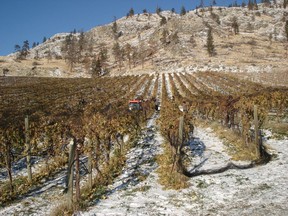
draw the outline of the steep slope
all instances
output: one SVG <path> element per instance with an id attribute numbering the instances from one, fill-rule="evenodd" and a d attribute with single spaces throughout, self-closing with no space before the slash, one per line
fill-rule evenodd
<path id="1" fill-rule="evenodd" d="M 57 34 L 35 48 L 31 49 L 27 59 L 20 62 L 15 62 L 16 54 L 12 54 L 7 57 L 0 57 L 0 72 L 5 68 L 9 69 L 8 75 L 52 76 L 69 77 L 81 76 L 90 77 L 94 67 L 93 60 L 101 57 L 101 52 L 105 50 L 106 59 L 101 64 L 102 70 L 111 75 L 121 75 L 145 73 L 212 71 L 253 73 L 258 72 L 270 72 L 286 73 L 288 68 L 287 57 L 287 36 L 285 32 L 288 11 L 273 4 L 270 8 L 259 3 L 258 10 L 248 10 L 248 8 L 236 7 L 231 8 L 217 7 L 194 10 L 183 16 L 167 11 L 156 14 L 145 13 L 119 19 L 107 25 L 96 27 L 84 33 L 85 41 L 84 50 L 74 51 L 81 55 L 71 68 L 69 64 L 69 58 L 62 48 L 68 33 Z M 206 46 L 208 28 L 211 27 L 214 41 L 216 55 L 209 57 Z M 77 33 L 73 35 L 79 42 L 81 34 Z M 119 53 L 115 55 L 115 47 L 119 43 Z M 235 34 L 235 22 L 240 32 Z M 51 58 L 46 62 L 41 58 Z"/>

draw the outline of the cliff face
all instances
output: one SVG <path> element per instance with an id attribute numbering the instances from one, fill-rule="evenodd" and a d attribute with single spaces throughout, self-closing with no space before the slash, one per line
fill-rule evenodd
<path id="1" fill-rule="evenodd" d="M 9 75 L 53 76 L 70 77 L 90 77 L 93 58 L 99 58 L 101 50 L 107 50 L 107 58 L 102 66 L 109 75 L 122 75 L 161 72 L 185 72 L 212 71 L 253 73 L 258 72 L 286 72 L 288 67 L 287 54 L 287 38 L 285 30 L 285 25 L 288 18 L 288 10 L 275 5 L 265 6 L 260 4 L 257 11 L 239 7 L 231 8 L 217 7 L 200 9 L 189 12 L 183 16 L 167 11 L 156 14 L 141 14 L 122 18 L 107 25 L 96 27 L 84 33 L 85 41 L 84 50 L 81 51 L 81 60 L 73 65 L 72 69 L 67 63 L 67 54 L 63 50 L 63 46 L 67 33 L 58 34 L 49 39 L 44 43 L 30 50 L 26 60 L 15 62 L 16 54 L 12 54 L 7 57 L 0 57 L 0 72 L 4 68 L 9 68 Z M 207 33 L 209 28 L 212 28 L 213 42 L 215 50 L 214 56 L 209 56 L 207 49 Z M 117 42 L 121 51 L 120 56 L 115 55 L 114 47 Z M 75 36 L 79 42 L 81 36 L 78 32 Z"/>

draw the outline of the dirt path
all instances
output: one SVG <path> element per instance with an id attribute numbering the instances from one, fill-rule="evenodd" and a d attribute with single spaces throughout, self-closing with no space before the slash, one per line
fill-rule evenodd
<path id="1" fill-rule="evenodd" d="M 126 166 L 123 170 L 121 175 L 115 179 L 114 183 L 109 187 L 110 191 L 106 199 L 100 201 L 87 212 L 83 213 L 85 215 L 101 214 L 118 215 L 125 215 L 131 212 L 131 215 L 137 215 L 138 208 L 142 206 L 144 207 L 151 198 L 145 193 L 154 188 L 160 188 L 156 181 L 157 175 L 154 173 L 158 166 L 155 160 L 155 156 L 161 152 L 161 146 L 163 139 L 155 126 L 155 122 L 159 115 L 155 113 L 148 122 L 146 129 L 142 131 L 142 134 L 135 147 L 128 152 Z M 145 178 L 144 182 L 139 180 Z M 153 197 L 157 196 L 156 192 Z M 144 192 L 145 196 L 142 196 Z"/>

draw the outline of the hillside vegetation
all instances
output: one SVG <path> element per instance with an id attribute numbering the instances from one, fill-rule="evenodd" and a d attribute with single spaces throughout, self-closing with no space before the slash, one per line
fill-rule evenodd
<path id="1" fill-rule="evenodd" d="M 1 72 L 5 67 L 10 71 L 6 74 L 21 76 L 91 77 L 105 74 L 112 75 L 133 75 L 147 73 L 162 73 L 210 71 L 234 72 L 253 81 L 281 85 L 287 85 L 287 32 L 286 28 L 288 11 L 279 5 L 268 5 L 262 4 L 252 10 L 247 7 L 212 7 L 194 10 L 182 15 L 167 11 L 155 13 L 145 13 L 126 16 L 109 24 L 93 28 L 87 32 L 58 34 L 25 53 L 24 59 L 18 58 L 20 53 L 12 54 L 7 57 L 1 57 L 0 66 Z M 212 56 L 207 52 L 207 35 L 209 29 L 212 29 L 214 52 Z"/>

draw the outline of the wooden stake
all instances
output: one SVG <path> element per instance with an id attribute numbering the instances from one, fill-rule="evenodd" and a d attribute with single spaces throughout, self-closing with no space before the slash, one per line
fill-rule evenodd
<path id="1" fill-rule="evenodd" d="M 90 190 L 92 189 L 92 185 L 93 183 L 92 178 L 93 180 L 92 167 L 93 169 L 92 162 L 92 157 L 93 157 L 92 153 L 93 149 L 92 146 L 92 142 L 89 138 L 88 143 L 89 147 L 87 148 L 89 148 L 88 155 L 88 172 L 89 170 L 88 177 L 88 181 Z"/>
<path id="2" fill-rule="evenodd" d="M 26 116 L 25 119 L 25 148 L 27 168 L 28 180 L 30 184 L 32 181 L 32 177 L 31 160 L 31 148 L 29 134 L 29 125 L 28 116 Z"/>
<path id="3" fill-rule="evenodd" d="M 260 148 L 259 137 L 259 127 L 258 116 L 257 107 L 258 109 L 257 105 L 254 105 L 254 124 L 255 136 L 255 140 L 256 154 L 258 159 L 260 157 L 260 153 L 259 148 Z"/>
<path id="4" fill-rule="evenodd" d="M 177 150 L 179 154 L 180 147 L 182 146 L 183 142 L 183 136 L 184 122 L 184 118 L 182 115 L 179 119 L 179 139 L 178 150 Z"/>
<path id="5" fill-rule="evenodd" d="M 75 169 L 76 173 L 75 184 L 76 196 L 76 198 L 77 208 L 80 201 L 80 161 L 79 157 L 80 147 L 78 146 L 77 145 L 75 158 L 76 164 Z"/>
<path id="6" fill-rule="evenodd" d="M 73 206 L 73 183 L 74 161 L 76 145 L 76 139 L 73 139 L 73 144 L 71 145 L 70 146 L 69 158 L 67 174 L 68 178 L 67 177 L 67 182 L 66 184 L 68 189 L 67 192 L 67 199 L 69 207 L 70 208 L 74 207 Z"/>

